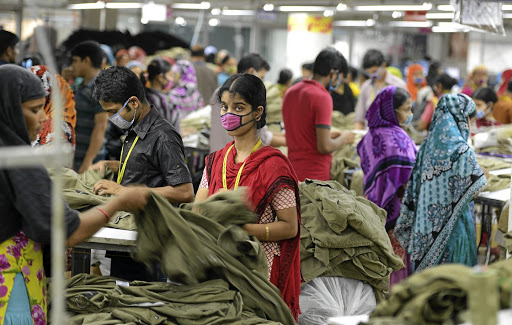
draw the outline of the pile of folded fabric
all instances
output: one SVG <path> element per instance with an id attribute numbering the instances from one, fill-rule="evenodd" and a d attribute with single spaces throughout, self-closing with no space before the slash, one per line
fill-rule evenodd
<path id="1" fill-rule="evenodd" d="M 390 296 L 387 300 L 380 303 L 372 313 L 368 325 L 404 324 L 430 325 L 457 324 L 473 319 L 475 325 L 478 319 L 489 319 L 485 324 L 491 324 L 498 310 L 510 308 L 512 289 L 512 260 L 505 260 L 490 265 L 488 269 L 483 271 L 474 269 L 460 264 L 447 264 L 431 268 L 415 274 L 402 282 L 394 286 Z"/>
<path id="2" fill-rule="evenodd" d="M 91 208 L 108 202 L 111 198 L 110 196 L 103 196 L 95 194 L 93 189 L 95 184 L 102 179 L 113 180 L 114 172 L 107 168 L 103 171 L 88 170 L 81 175 L 70 169 L 64 169 L 60 176 L 62 180 L 62 196 L 71 208 L 80 211 L 84 211 Z M 114 228 L 126 230 L 136 230 L 135 219 L 131 213 L 119 211 L 112 216 L 107 226 Z M 49 174 L 53 179 L 55 176 L 55 170 L 49 169 Z"/>
<path id="3" fill-rule="evenodd" d="M 241 191 L 218 194 L 196 206 L 202 214 L 192 212 L 193 204 L 186 205 L 179 209 L 172 206 L 167 200 L 155 194 L 150 195 L 146 209 L 136 216 L 138 234 L 134 258 L 151 266 L 156 262 L 160 264 L 165 275 L 181 285 L 154 284 L 135 281 L 130 283 L 116 282 L 111 278 L 93 278 L 96 288 L 89 286 L 85 276 L 73 278 L 68 286 L 68 310 L 76 314 L 73 318 L 75 324 L 90 324 L 89 318 L 98 324 L 126 324 L 131 322 L 141 324 L 295 324 L 294 320 L 280 293 L 268 280 L 268 270 L 263 250 L 258 240 L 248 236 L 240 225 L 256 222 L 257 216 L 248 210 L 243 201 Z M 102 280 L 108 283 L 102 286 Z M 96 315 L 89 315 L 93 311 Z"/>
<path id="4" fill-rule="evenodd" d="M 390 241 L 385 229 L 386 212 L 371 202 L 360 197 L 334 181 L 326 181 L 307 180 L 299 185 L 300 192 L 302 225 L 301 230 L 301 271 L 306 282 L 321 276 L 333 276 L 359 280 L 369 284 L 373 287 L 377 301 L 383 300 L 388 292 L 389 284 L 389 277 L 392 271 L 400 269 L 404 267 L 402 260 L 394 254 Z"/>

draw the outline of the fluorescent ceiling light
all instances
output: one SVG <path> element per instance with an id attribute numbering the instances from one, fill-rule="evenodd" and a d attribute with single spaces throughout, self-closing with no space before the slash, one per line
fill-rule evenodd
<path id="1" fill-rule="evenodd" d="M 78 10 L 98 9 L 104 9 L 105 7 L 105 3 L 102 1 L 98 1 L 95 3 L 83 3 L 71 4 L 67 6 L 67 9 Z"/>
<path id="2" fill-rule="evenodd" d="M 427 28 L 432 26 L 432 22 L 428 21 L 424 22 L 410 21 L 391 21 L 393 22 L 389 22 L 389 26 L 398 27 L 408 27 L 415 28 L 413 27 L 420 28 Z"/>
<path id="3" fill-rule="evenodd" d="M 284 12 L 321 12 L 329 9 L 328 7 L 318 6 L 282 6 L 278 7 L 278 10 Z"/>
<path id="4" fill-rule="evenodd" d="M 427 11 L 433 8 L 431 3 L 425 3 L 421 5 L 371 5 L 359 6 L 355 6 L 352 8 L 356 11 Z"/>
<path id="5" fill-rule="evenodd" d="M 502 5 L 502 10 L 505 11 L 512 11 L 512 5 Z"/>
<path id="6" fill-rule="evenodd" d="M 142 8 L 142 16 L 141 21 L 166 21 L 167 17 L 167 8 L 165 5 L 157 4 L 153 3 L 155 2 L 149 2 L 148 4 L 144 4 Z"/>
<path id="7" fill-rule="evenodd" d="M 427 13 L 426 15 L 426 19 L 453 19 L 454 17 L 454 13 L 449 13 L 450 12 L 446 13 Z"/>
<path id="8" fill-rule="evenodd" d="M 210 4 L 209 2 L 205 1 L 204 1 L 200 3 L 176 3 L 172 4 L 172 7 L 175 9 L 190 9 L 192 10 L 209 9 L 211 5 Z"/>
<path id="9" fill-rule="evenodd" d="M 113 9 L 137 9 L 142 8 L 144 4 L 143 3 L 129 2 L 108 2 L 110 3 L 106 3 L 106 8 Z"/>
<path id="10" fill-rule="evenodd" d="M 454 7 L 451 5 L 440 5 L 436 7 L 438 8 L 437 9 L 441 11 L 454 11 Z"/>
<path id="11" fill-rule="evenodd" d="M 432 32 L 437 33 L 447 33 L 464 32 L 458 29 L 447 27 L 438 26 L 434 26 L 433 28 L 432 26 Z"/>
<path id="12" fill-rule="evenodd" d="M 336 8 L 337 11 L 343 11 L 347 10 L 348 6 L 347 5 L 343 3 L 339 3 Z"/>
<path id="13" fill-rule="evenodd" d="M 227 9 L 223 9 L 221 12 L 222 15 L 229 16 L 251 16 L 255 14 L 256 13 L 252 10 L 237 10 Z"/>
<path id="14" fill-rule="evenodd" d="M 512 19 L 512 14 L 503 14 L 503 19 Z"/>
<path id="15" fill-rule="evenodd" d="M 263 8 L 264 11 L 273 11 L 274 9 L 274 5 L 270 3 L 268 3 L 264 5 Z"/>
<path id="16" fill-rule="evenodd" d="M 400 18 L 404 16 L 404 13 L 400 11 L 393 11 L 392 16 L 393 20 L 394 19 Z"/>
<path id="17" fill-rule="evenodd" d="M 330 9 L 326 9 L 328 10 L 325 10 L 323 14 L 325 18 L 326 17 L 332 17 L 334 15 L 334 11 Z"/>
<path id="18" fill-rule="evenodd" d="M 211 18 L 213 19 L 210 19 L 208 24 L 213 27 L 218 26 L 220 22 L 220 20 L 215 18 Z"/>
<path id="19" fill-rule="evenodd" d="M 345 20 L 341 21 L 334 21 L 333 24 L 334 26 L 343 27 L 366 27 L 367 25 L 366 26 L 367 21 L 365 20 Z"/>
<path id="20" fill-rule="evenodd" d="M 219 8 L 214 8 L 211 10 L 211 14 L 214 15 L 220 15 L 221 13 L 221 9 Z"/>
<path id="21" fill-rule="evenodd" d="M 176 16 L 175 23 L 176 25 L 185 26 L 186 26 L 187 22 L 186 21 L 183 17 L 179 16 L 177 18 Z"/>

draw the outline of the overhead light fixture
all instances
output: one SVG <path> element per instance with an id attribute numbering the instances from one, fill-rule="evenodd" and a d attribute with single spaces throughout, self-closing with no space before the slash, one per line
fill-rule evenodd
<path id="1" fill-rule="evenodd" d="M 175 24 L 181 26 L 186 26 L 187 24 L 186 20 L 183 17 L 179 16 L 175 18 Z"/>
<path id="2" fill-rule="evenodd" d="M 512 14 L 503 14 L 503 19 L 512 19 Z"/>
<path id="3" fill-rule="evenodd" d="M 356 11 L 427 11 L 433 8 L 431 3 L 425 3 L 421 5 L 373 5 L 355 6 L 352 8 Z"/>
<path id="4" fill-rule="evenodd" d="M 148 24 L 149 20 L 148 19 L 144 17 L 145 18 L 141 18 L 141 23 L 144 24 Z"/>
<path id="5" fill-rule="evenodd" d="M 438 10 L 443 11 L 454 11 L 454 9 L 453 5 L 438 5 L 437 8 Z"/>
<path id="6" fill-rule="evenodd" d="M 211 26 L 214 27 L 219 25 L 220 21 L 220 20 L 216 18 L 211 18 L 213 19 L 210 19 L 208 23 L 210 27 Z"/>
<path id="7" fill-rule="evenodd" d="M 506 4 L 502 5 L 502 10 L 505 11 L 512 11 L 512 5 L 504 5 Z"/>
<path id="8" fill-rule="evenodd" d="M 367 25 L 367 20 L 345 20 L 341 21 L 335 21 L 333 22 L 333 26 L 344 27 L 366 27 Z"/>
<path id="9" fill-rule="evenodd" d="M 426 19 L 453 19 L 454 17 L 454 13 L 427 13 L 426 15 Z"/>
<path id="10" fill-rule="evenodd" d="M 106 8 L 111 9 L 138 9 L 143 7 L 144 5 L 144 3 L 129 2 L 110 2 L 105 4 Z"/>
<path id="11" fill-rule="evenodd" d="M 343 3 L 339 3 L 336 8 L 337 11 L 343 11 L 347 10 L 348 6 L 347 5 Z"/>
<path id="12" fill-rule="evenodd" d="M 451 29 L 456 31 L 457 32 L 468 32 L 472 30 L 477 30 L 473 28 L 472 27 L 454 22 L 438 22 L 436 27 L 440 27 L 444 29 L 445 30 L 449 30 Z"/>
<path id="13" fill-rule="evenodd" d="M 105 2 L 101 1 L 98 1 L 94 3 L 83 3 L 71 4 L 67 6 L 67 9 L 75 10 L 79 10 L 98 9 L 104 9 L 105 7 Z"/>
<path id="14" fill-rule="evenodd" d="M 211 14 L 214 15 L 220 15 L 221 13 L 221 9 L 219 8 L 214 8 L 211 10 Z"/>
<path id="15" fill-rule="evenodd" d="M 204 1 L 200 3 L 176 3 L 172 4 L 172 7 L 175 9 L 187 9 L 194 10 L 209 9 L 211 5 L 210 2 Z"/>
<path id="16" fill-rule="evenodd" d="M 400 11 L 393 11 L 392 16 L 393 20 L 394 19 L 400 18 L 404 16 L 404 13 Z"/>
<path id="17" fill-rule="evenodd" d="M 323 14 L 325 18 L 326 17 L 332 17 L 334 15 L 334 11 L 330 9 L 326 9 L 328 10 L 325 10 Z"/>
<path id="18" fill-rule="evenodd" d="M 255 14 L 254 10 L 239 10 L 227 9 L 223 9 L 221 12 L 222 15 L 229 16 L 251 16 Z"/>
<path id="19" fill-rule="evenodd" d="M 278 7 L 278 10 L 284 12 L 322 12 L 329 9 L 328 7 L 320 6 L 282 6 Z"/>
<path id="20" fill-rule="evenodd" d="M 273 11 L 274 9 L 274 5 L 270 3 L 268 3 L 264 5 L 263 8 L 264 11 Z"/>
<path id="21" fill-rule="evenodd" d="M 432 22 L 428 21 L 423 22 L 413 21 L 391 21 L 393 22 L 389 22 L 389 26 L 396 27 L 401 27 L 420 28 L 427 28 L 432 26 Z"/>
<path id="22" fill-rule="evenodd" d="M 373 19 L 369 19 L 367 20 L 366 21 L 366 26 L 371 27 L 369 26 L 374 26 L 376 23 L 377 22 Z"/>

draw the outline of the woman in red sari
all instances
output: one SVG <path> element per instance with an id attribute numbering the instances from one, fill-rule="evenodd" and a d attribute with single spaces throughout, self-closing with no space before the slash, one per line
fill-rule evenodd
<path id="1" fill-rule="evenodd" d="M 262 144 L 257 131 L 265 125 L 266 109 L 266 92 L 264 84 L 258 77 L 248 74 L 238 74 L 229 78 L 218 91 L 218 99 L 221 104 L 220 114 L 223 127 L 235 139 L 222 149 L 209 155 L 206 159 L 206 165 L 200 187 L 196 195 L 196 202 L 201 202 L 220 190 L 234 190 L 239 186 L 248 187 L 248 198 L 253 211 L 259 216 L 258 224 L 248 224 L 243 227 L 249 234 L 259 239 L 264 249 L 269 269 L 269 279 L 279 290 L 296 320 L 299 313 L 299 299 L 301 278 L 299 249 L 300 239 L 299 231 L 300 217 L 300 209 L 298 179 L 287 157 L 278 150 Z"/>

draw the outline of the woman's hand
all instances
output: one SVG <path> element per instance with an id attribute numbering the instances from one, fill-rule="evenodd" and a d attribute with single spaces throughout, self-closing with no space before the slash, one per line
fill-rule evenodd
<path id="1" fill-rule="evenodd" d="M 115 195 L 119 193 L 124 187 L 112 181 L 103 179 L 97 182 L 94 187 L 94 192 L 95 194 L 103 196 L 108 195 Z"/>

